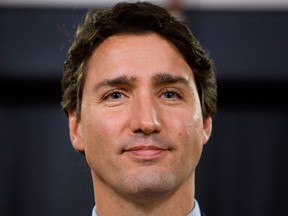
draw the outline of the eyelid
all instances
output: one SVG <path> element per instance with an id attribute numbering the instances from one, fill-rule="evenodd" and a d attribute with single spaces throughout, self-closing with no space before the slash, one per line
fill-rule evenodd
<path id="1" fill-rule="evenodd" d="M 108 97 L 112 95 L 113 94 L 118 93 L 124 96 L 127 96 L 124 94 L 124 90 L 122 89 L 114 89 L 110 90 L 106 92 L 105 93 L 101 98 L 101 100 L 108 100 Z"/>
<path id="2" fill-rule="evenodd" d="M 183 98 L 183 92 L 178 89 L 171 87 L 167 87 L 163 88 L 160 92 L 160 96 L 161 96 L 166 93 L 168 92 L 172 92 L 175 93 L 178 98 L 181 99 Z"/>

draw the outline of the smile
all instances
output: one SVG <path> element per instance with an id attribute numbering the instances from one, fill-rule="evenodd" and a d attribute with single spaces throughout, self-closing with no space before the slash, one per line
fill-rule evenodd
<path id="1" fill-rule="evenodd" d="M 159 156 L 167 151 L 167 149 L 160 148 L 155 146 L 136 146 L 138 147 L 133 147 L 123 151 L 125 152 L 123 153 L 127 153 L 131 155 L 132 156 L 139 158 L 147 159 L 151 159 Z"/>

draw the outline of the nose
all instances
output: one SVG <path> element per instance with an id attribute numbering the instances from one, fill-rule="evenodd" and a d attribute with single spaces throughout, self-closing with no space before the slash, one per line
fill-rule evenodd
<path id="1" fill-rule="evenodd" d="M 135 101 L 132 106 L 133 106 L 131 113 L 131 122 L 130 127 L 132 132 L 135 133 L 142 133 L 146 135 L 148 135 L 154 133 L 159 133 L 162 129 L 162 127 L 159 120 L 160 112 L 157 108 L 155 103 L 152 98 L 146 97 L 142 97 L 142 98 L 135 100 Z"/>

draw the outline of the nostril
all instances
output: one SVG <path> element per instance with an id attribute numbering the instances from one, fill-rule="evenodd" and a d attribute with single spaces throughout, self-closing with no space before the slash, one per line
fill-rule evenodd
<path id="1" fill-rule="evenodd" d="M 138 128 L 140 129 L 135 130 L 134 133 L 145 133 L 141 130 L 143 129 Z"/>

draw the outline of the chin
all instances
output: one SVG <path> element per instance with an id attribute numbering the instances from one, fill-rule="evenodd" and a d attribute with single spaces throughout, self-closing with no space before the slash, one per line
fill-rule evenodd
<path id="1" fill-rule="evenodd" d="M 157 198 L 158 197 L 162 197 L 170 193 L 176 188 L 177 184 L 176 179 L 176 175 L 173 173 L 162 172 L 158 170 L 143 170 L 132 174 L 130 177 L 126 179 L 125 185 L 126 185 L 128 191 L 130 191 L 130 196 L 140 200 L 142 199 L 147 200 L 152 200 Z"/>

